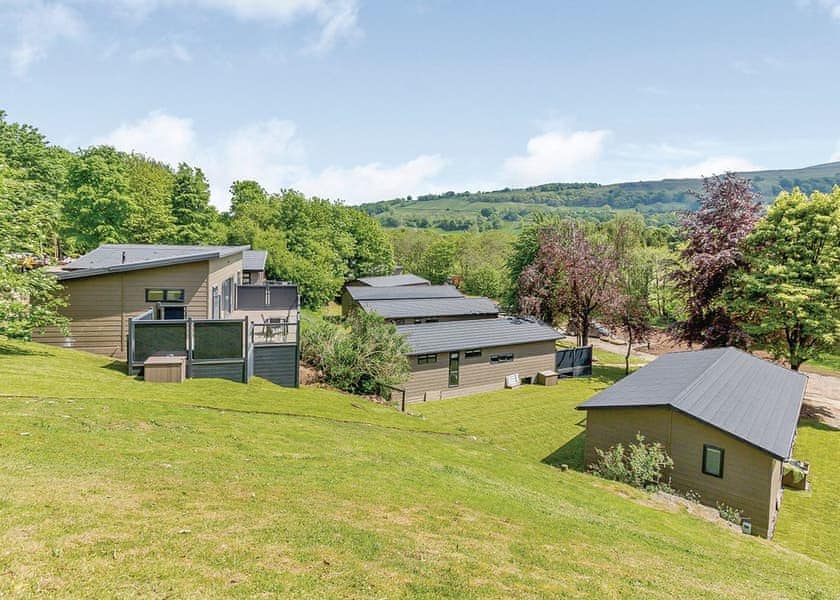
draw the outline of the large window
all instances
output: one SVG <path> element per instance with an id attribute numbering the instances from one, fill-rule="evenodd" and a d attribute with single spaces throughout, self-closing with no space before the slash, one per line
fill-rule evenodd
<path id="1" fill-rule="evenodd" d="M 222 284 L 222 308 L 223 312 L 229 314 L 232 310 L 232 295 L 233 279 L 228 277 Z"/>
<path id="2" fill-rule="evenodd" d="M 145 291 L 146 302 L 185 302 L 185 293 L 184 289 L 147 288 Z"/>
<path id="3" fill-rule="evenodd" d="M 436 363 L 437 359 L 437 354 L 433 353 L 431 354 L 425 354 L 417 355 L 417 364 L 427 364 Z"/>
<path id="4" fill-rule="evenodd" d="M 513 353 L 501 353 L 503 354 L 490 355 L 490 363 L 492 364 L 508 362 L 512 362 L 514 359 Z"/>
<path id="5" fill-rule="evenodd" d="M 703 447 L 702 472 L 705 474 L 723 478 L 724 458 L 724 449 L 716 446 L 705 444 Z"/>

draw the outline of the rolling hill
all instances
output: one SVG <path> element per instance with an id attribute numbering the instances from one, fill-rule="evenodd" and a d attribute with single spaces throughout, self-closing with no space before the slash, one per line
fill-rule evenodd
<path id="1" fill-rule="evenodd" d="M 149 384 L 124 375 L 124 364 L 89 354 L 35 344 L 0 341 L 0 596 L 105 597 L 358 597 L 831 598 L 840 587 L 836 547 L 836 433 L 804 420 L 799 430 L 813 468 L 812 492 L 786 492 L 776 541 L 748 537 L 634 489 L 580 472 L 581 415 L 573 406 L 620 376 L 618 368 L 598 367 L 594 376 L 547 387 L 533 386 L 420 405 L 412 416 L 353 396 L 317 388 L 285 389 L 257 379 L 247 385 L 218 380 L 190 380 L 182 384 Z"/>
<path id="2" fill-rule="evenodd" d="M 615 211 L 636 210 L 652 224 L 671 222 L 675 219 L 675 212 L 692 208 L 696 202 L 691 192 L 701 189 L 702 179 L 667 179 L 658 181 L 629 182 L 605 185 L 590 183 L 552 183 L 521 189 L 505 189 L 487 192 L 447 192 L 443 194 L 403 198 L 360 205 L 361 209 L 377 218 L 386 227 L 408 227 L 431 228 L 453 231 L 473 228 L 488 229 L 516 228 L 534 212 L 551 212 L 581 216 L 598 220 L 608 219 Z M 798 169 L 746 172 L 740 174 L 750 178 L 765 203 L 769 203 L 782 191 L 798 187 L 809 193 L 814 190 L 829 191 L 840 182 L 840 161 Z"/>

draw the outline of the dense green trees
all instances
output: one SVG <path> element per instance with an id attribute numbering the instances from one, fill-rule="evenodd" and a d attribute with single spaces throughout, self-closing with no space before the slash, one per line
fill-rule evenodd
<path id="1" fill-rule="evenodd" d="M 254 247 L 268 250 L 267 270 L 269 277 L 299 283 L 304 304 L 311 308 L 317 308 L 337 297 L 345 280 L 360 276 L 390 273 L 393 268 L 393 254 L 388 238 L 375 220 L 357 210 L 316 198 L 307 198 L 298 192 L 286 190 L 278 194 L 269 194 L 253 181 L 241 181 L 233 184 L 231 191 L 233 199 L 228 224 L 228 242 L 239 244 L 250 244 Z"/>
<path id="2" fill-rule="evenodd" d="M 50 259 L 86 252 L 104 243 L 245 244 L 269 251 L 268 276 L 300 283 L 304 304 L 316 308 L 337 297 L 345 279 L 366 275 L 390 273 L 394 265 L 390 241 L 377 222 L 363 212 L 289 190 L 272 195 L 253 181 L 236 182 L 231 188 L 232 199 L 230 212 L 221 216 L 211 203 L 208 182 L 201 169 L 181 162 L 176 169 L 141 155 L 124 153 L 107 146 L 94 146 L 72 153 L 49 144 L 42 134 L 30 126 L 7 122 L 0 110 L 0 247 L 5 262 L 10 255 L 25 252 Z M 25 277 L 40 277 L 35 274 L 11 278 L 16 263 L 3 264 L 4 288 L 17 299 L 25 299 L 48 288 L 23 290 Z"/>
<path id="3" fill-rule="evenodd" d="M 210 203 L 210 194 L 209 185 L 201 169 L 192 167 L 184 163 L 180 163 L 174 177 L 171 200 L 171 211 L 175 229 L 174 242 L 181 244 L 217 244 L 225 242 L 226 234 L 219 225 L 218 213 Z"/>
<path id="4" fill-rule="evenodd" d="M 445 234 L 427 230 L 400 229 L 391 232 L 395 261 L 408 271 L 422 276 L 437 284 L 452 281 L 460 285 L 464 292 L 471 295 L 482 295 L 498 299 L 506 294 L 507 282 L 505 265 L 513 238 L 510 233 L 502 231 L 472 232 Z"/>
<path id="5" fill-rule="evenodd" d="M 777 358 L 785 358 L 795 371 L 802 363 L 834 348 L 840 341 L 840 187 L 835 187 L 831 194 L 813 192 L 810 197 L 797 188 L 791 193 L 783 192 L 744 243 L 746 267 L 735 277 L 730 302 L 748 332 Z"/>

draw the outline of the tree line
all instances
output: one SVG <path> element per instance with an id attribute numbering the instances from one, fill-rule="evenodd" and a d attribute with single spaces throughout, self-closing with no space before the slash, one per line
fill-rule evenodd
<path id="1" fill-rule="evenodd" d="M 795 371 L 806 361 L 836 349 L 840 338 L 840 186 L 829 193 L 782 192 L 766 212 L 749 180 L 732 174 L 704 180 L 702 192 L 697 192 L 698 210 L 683 214 L 678 224 L 678 243 L 670 257 L 651 250 L 629 221 L 616 220 L 610 232 L 580 221 L 542 219 L 519 234 L 508 262 L 510 281 L 508 302 L 515 310 L 553 322 L 564 317 L 575 330 L 581 343 L 586 345 L 592 321 L 597 317 L 621 329 L 630 342 L 646 336 L 658 311 L 671 310 L 669 332 L 675 339 L 704 347 L 734 346 L 764 348 L 777 358 L 784 358 Z"/>
<path id="2" fill-rule="evenodd" d="M 94 146 L 73 152 L 49 143 L 45 136 L 31 125 L 9 122 L 0 110 L 0 314 L 0 334 L 24 335 L 34 327 L 62 323 L 57 311 L 61 304 L 55 282 L 40 270 L 25 267 L 85 253 L 104 243 L 215 244 L 250 244 L 253 248 L 269 250 L 267 276 L 300 284 L 304 305 L 317 308 L 338 295 L 346 278 L 390 272 L 393 265 L 391 244 L 376 220 L 361 212 L 320 198 L 309 198 L 289 189 L 270 194 L 253 181 L 235 182 L 231 188 L 232 204 L 228 212 L 220 212 L 211 204 L 209 185 L 200 167 L 182 163 L 174 167 L 140 154 L 122 152 L 108 146 Z"/>

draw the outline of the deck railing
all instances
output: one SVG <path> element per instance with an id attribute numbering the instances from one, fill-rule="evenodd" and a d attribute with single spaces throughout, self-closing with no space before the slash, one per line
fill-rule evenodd
<path id="1" fill-rule="evenodd" d="M 559 377 L 569 377 L 588 376 L 592 374 L 592 346 L 565 349 L 556 351 L 555 360 L 556 371 Z"/>

